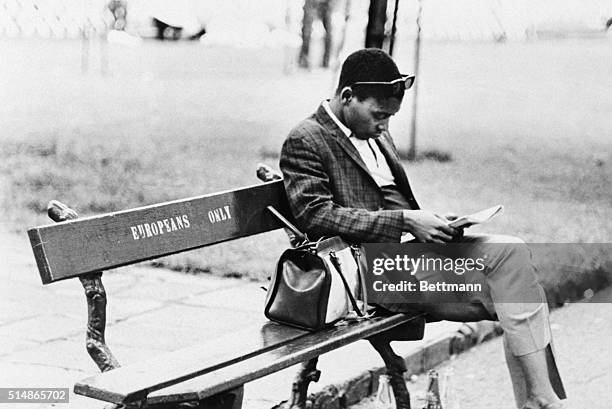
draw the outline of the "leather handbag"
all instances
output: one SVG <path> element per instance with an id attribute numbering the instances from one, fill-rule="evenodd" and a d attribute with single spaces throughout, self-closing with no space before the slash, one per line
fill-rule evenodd
<path id="1" fill-rule="evenodd" d="M 315 331 L 332 325 L 343 319 L 362 319 L 370 317 L 365 310 L 367 304 L 360 247 L 346 243 L 343 239 L 337 236 L 312 242 L 273 207 L 267 207 L 293 234 L 299 243 L 296 247 L 285 250 L 279 258 L 267 292 L 264 313 L 266 317 L 272 321 L 308 330 Z M 360 308 L 358 299 L 363 302 Z"/>

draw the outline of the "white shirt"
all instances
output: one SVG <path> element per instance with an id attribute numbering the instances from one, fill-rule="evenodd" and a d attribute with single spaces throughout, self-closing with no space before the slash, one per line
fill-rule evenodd
<path id="1" fill-rule="evenodd" d="M 328 100 L 322 102 L 323 107 L 331 118 L 338 126 L 356 149 L 364 162 L 370 174 L 378 186 L 386 186 L 395 184 L 394 177 L 386 160 L 377 143 L 370 138 L 365 140 L 354 137 L 351 132 L 335 115 L 332 111 Z"/>

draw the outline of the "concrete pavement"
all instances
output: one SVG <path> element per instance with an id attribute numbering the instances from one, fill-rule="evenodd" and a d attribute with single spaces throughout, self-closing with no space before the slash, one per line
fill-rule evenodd
<path id="1" fill-rule="evenodd" d="M 208 275 L 192 275 L 144 266 L 118 269 L 104 274 L 103 281 L 108 296 L 106 341 L 122 365 L 195 344 L 199 341 L 230 333 L 236 328 L 263 319 L 263 307 L 265 292 L 260 289 L 260 284 L 243 280 L 220 278 Z M 2 257 L 0 268 L 0 387 L 72 387 L 75 382 L 99 371 L 85 350 L 86 302 L 80 281 L 73 279 L 42 286 L 27 237 L 0 232 L 0 253 Z M 331 384 L 341 387 L 351 382 L 356 376 L 368 383 L 375 377 L 369 371 L 382 366 L 382 361 L 366 341 L 360 341 L 322 357 L 319 364 L 322 374 L 320 382 L 311 385 L 310 391 L 316 393 Z M 247 385 L 245 393 L 245 408 L 269 408 L 288 398 L 296 368 L 288 369 Z M 456 330 L 461 325 L 456 323 L 439 323 L 428 327 L 426 340 L 401 343 L 398 349 L 404 355 L 412 353 Z M 102 408 L 105 404 L 70 393 L 70 404 L 44 405 L 19 404 L 20 409 L 58 407 L 85 409 Z M 371 385 L 356 387 L 357 399 L 366 395 Z M 437 355 L 426 358 L 429 366 L 438 359 Z"/>

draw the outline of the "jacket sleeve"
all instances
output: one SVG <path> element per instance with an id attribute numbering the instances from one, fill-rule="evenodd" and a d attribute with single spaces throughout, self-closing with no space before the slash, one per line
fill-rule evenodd
<path id="1" fill-rule="evenodd" d="M 351 242 L 399 242 L 403 229 L 403 214 L 401 210 L 383 210 L 371 211 L 366 209 L 341 206 L 335 202 L 330 187 L 330 179 L 322 160 L 315 148 L 315 144 L 309 141 L 311 136 L 294 130 L 285 141 L 281 150 L 280 163 L 280 168 L 283 174 L 285 188 L 291 210 L 299 227 L 313 238 L 317 237 L 339 235 Z"/>

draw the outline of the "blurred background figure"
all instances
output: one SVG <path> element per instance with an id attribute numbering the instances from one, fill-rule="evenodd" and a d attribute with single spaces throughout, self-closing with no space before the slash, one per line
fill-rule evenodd
<path id="1" fill-rule="evenodd" d="M 196 4 L 191 0 L 155 0 L 150 2 L 150 13 L 156 32 L 155 38 L 159 40 L 176 40 L 183 39 L 196 40 L 206 33 L 206 29 L 198 18 L 198 14 L 196 11 Z"/>
<path id="2" fill-rule="evenodd" d="M 119 30 L 121 31 L 125 29 L 127 22 L 127 0 L 110 0 L 108 4 L 108 8 L 111 12 L 114 19 L 114 21 L 110 23 L 111 27 L 110 28 L 114 30 Z"/>
<path id="3" fill-rule="evenodd" d="M 325 68 L 329 67 L 331 57 L 336 58 L 342 46 L 345 33 L 346 23 L 349 17 L 350 3 L 351 0 L 305 0 L 303 8 L 302 31 L 302 42 L 297 64 L 302 68 L 310 68 L 310 50 L 313 24 L 317 18 L 320 21 L 324 30 L 323 41 L 323 53 L 321 63 L 321 67 Z M 339 34 L 338 29 L 342 30 Z"/>

